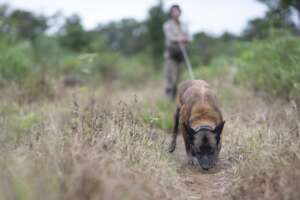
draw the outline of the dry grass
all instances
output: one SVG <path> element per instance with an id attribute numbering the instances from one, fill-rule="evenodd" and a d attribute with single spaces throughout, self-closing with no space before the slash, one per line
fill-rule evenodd
<path id="1" fill-rule="evenodd" d="M 120 90 L 113 88 L 100 88 L 95 91 L 89 88 L 65 89 L 59 90 L 52 100 L 35 102 L 28 104 L 18 104 L 17 89 L 10 93 L 4 91 L 1 96 L 0 123 L 2 130 L 0 137 L 0 200 L 21 199 L 76 199 L 195 199 L 299 199 L 300 161 L 299 122 L 295 106 L 278 101 L 268 102 L 227 82 L 216 81 L 212 84 L 218 91 L 227 122 L 223 137 L 223 147 L 219 164 L 215 170 L 207 174 L 183 165 L 185 156 L 181 141 L 175 155 L 170 155 L 165 152 L 166 141 L 169 141 L 167 131 L 155 128 L 152 123 L 144 123 L 143 116 L 145 111 L 157 112 L 157 106 L 165 99 L 160 90 L 161 85 L 149 85 L 145 88 Z"/>
<path id="2" fill-rule="evenodd" d="M 259 97 L 254 96 L 252 93 L 235 87 L 234 94 L 234 98 L 225 108 L 226 117 L 228 121 L 224 137 L 224 142 L 223 155 L 232 162 L 232 169 L 230 173 L 231 179 L 225 192 L 227 199 L 299 199 L 300 195 L 298 188 L 300 188 L 300 153 L 299 129 L 300 122 L 297 113 L 297 109 L 293 103 L 289 103 L 279 100 L 274 100 L 271 102 L 265 102 Z"/>
<path id="3" fill-rule="evenodd" d="M 175 167 L 169 165 L 168 157 L 163 148 L 163 144 L 165 135 L 161 134 L 150 125 L 143 124 L 132 110 L 140 107 L 132 95 L 132 105 L 121 102 L 116 105 L 111 103 L 112 99 L 104 93 L 95 94 L 87 89 L 79 89 L 73 97 L 69 96 L 50 105 L 48 101 L 45 105 L 30 105 L 21 107 L 20 113 L 29 109 L 42 113 L 43 118 L 41 122 L 32 127 L 29 135 L 24 135 L 17 140 L 13 140 L 2 146 L 1 164 L 0 199 L 184 199 L 185 195 L 175 174 Z M 10 130 L 5 134 L 12 134 L 13 127 L 5 127 Z"/>

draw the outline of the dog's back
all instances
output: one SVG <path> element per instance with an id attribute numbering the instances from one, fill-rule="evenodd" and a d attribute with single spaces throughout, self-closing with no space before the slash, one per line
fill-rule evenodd
<path id="1" fill-rule="evenodd" d="M 218 124 L 222 122 L 222 116 L 217 104 L 216 95 L 211 89 L 207 82 L 200 80 L 194 80 L 182 82 L 179 87 L 177 98 L 177 107 L 181 109 L 181 122 L 183 123 L 190 124 L 192 128 L 195 128 L 202 125 L 208 125 L 214 128 Z"/>

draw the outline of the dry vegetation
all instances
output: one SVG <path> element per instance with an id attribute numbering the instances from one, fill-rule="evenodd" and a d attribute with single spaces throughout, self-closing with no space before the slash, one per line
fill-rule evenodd
<path id="1" fill-rule="evenodd" d="M 214 81 L 213 87 L 217 89 L 227 123 L 223 137 L 223 147 L 220 161 L 215 169 L 208 173 L 186 166 L 182 140 L 174 155 L 167 154 L 165 150 L 169 137 L 169 130 L 157 128 L 160 120 L 170 120 L 160 117 L 156 107 L 164 101 L 161 84 L 148 85 L 141 89 L 124 89 L 101 87 L 95 90 L 83 87 L 72 89 L 57 87 L 53 99 L 22 103 L 17 89 L 2 90 L 0 113 L 1 134 L 0 139 L 0 200 L 19 199 L 79 199 L 221 199 L 300 199 L 300 161 L 299 122 L 294 105 L 279 101 L 267 102 L 249 92 L 235 86 L 229 81 L 224 82 Z M 172 105 L 166 104 L 162 109 L 169 109 L 166 114 L 172 117 Z M 145 119 L 145 111 L 153 113 Z"/>

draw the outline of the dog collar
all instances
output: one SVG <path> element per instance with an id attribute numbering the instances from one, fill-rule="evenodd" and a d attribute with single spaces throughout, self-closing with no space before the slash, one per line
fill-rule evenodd
<path id="1" fill-rule="evenodd" d="M 196 132 L 203 131 L 213 131 L 212 127 L 207 125 L 203 125 L 193 130 Z"/>

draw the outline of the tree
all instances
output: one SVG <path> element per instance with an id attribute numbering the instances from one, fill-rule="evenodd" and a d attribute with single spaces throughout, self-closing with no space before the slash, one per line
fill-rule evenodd
<path id="1" fill-rule="evenodd" d="M 13 11 L 9 18 L 9 20 L 11 24 L 11 28 L 13 28 L 16 33 L 18 37 L 31 40 L 32 41 L 40 34 L 44 33 L 47 29 L 48 27 L 47 22 L 47 18 L 43 16 L 36 16 L 30 12 L 21 10 L 16 10 L 14 11 Z"/>
<path id="2" fill-rule="evenodd" d="M 157 5 L 153 6 L 149 11 L 149 13 L 147 21 L 146 20 L 148 35 L 148 42 L 151 54 L 153 58 L 154 63 L 156 67 L 159 67 L 162 61 L 164 48 L 164 40 L 163 25 L 165 21 L 166 21 L 168 16 L 166 12 L 163 9 L 163 2 L 164 1 L 160 0 Z"/>
<path id="3" fill-rule="evenodd" d="M 269 8 L 274 9 L 276 9 L 281 8 L 286 9 L 290 7 L 292 7 L 296 9 L 299 14 L 300 12 L 300 1 L 298 0 L 257 0 L 259 1 L 266 4 Z"/>
<path id="4" fill-rule="evenodd" d="M 220 37 L 221 40 L 225 42 L 230 42 L 236 40 L 237 38 L 235 35 L 229 32 L 225 31 Z"/>
<path id="5" fill-rule="evenodd" d="M 300 20 L 300 1 L 298 0 L 257 0 L 265 4 L 272 10 L 280 10 L 286 12 L 288 12 L 291 17 L 291 15 L 290 8 L 294 8 L 297 11 L 299 20 Z"/>
<path id="6" fill-rule="evenodd" d="M 300 11 L 300 1 L 298 0 L 281 0 L 280 2 L 282 7 L 288 7 L 290 6 L 295 8 L 298 12 L 299 15 Z"/>
<path id="7" fill-rule="evenodd" d="M 281 7 L 285 8 L 292 7 L 297 11 L 299 20 L 300 20 L 300 1 L 298 0 L 281 0 Z"/>
<path id="8" fill-rule="evenodd" d="M 0 37 L 2 38 L 8 35 L 7 33 L 8 31 L 7 19 L 8 11 L 8 6 L 6 5 L 0 5 Z"/>
<path id="9" fill-rule="evenodd" d="M 0 10 L 1 26 L 0 24 L 1 29 L 1 32 L 8 34 L 13 35 L 20 39 L 27 39 L 33 42 L 35 38 L 39 35 L 44 33 L 48 28 L 48 23 L 47 25 L 48 19 L 44 16 L 37 16 L 30 12 L 17 9 L 18 10 L 13 10 L 12 12 L 8 12 L 8 10 L 7 6 L 1 6 Z"/>
<path id="10" fill-rule="evenodd" d="M 97 29 L 93 31 L 94 39 L 100 36 L 104 38 L 107 44 L 107 48 L 114 51 L 118 51 L 128 55 L 138 53 L 146 49 L 146 38 L 145 40 L 146 31 L 145 22 L 140 22 L 134 19 L 130 18 L 126 18 L 116 22 L 112 22 L 105 25 L 99 25 Z"/>
<path id="11" fill-rule="evenodd" d="M 77 15 L 73 15 L 66 19 L 65 23 L 59 32 L 59 36 L 61 44 L 66 47 L 72 50 L 77 51 L 81 51 L 85 50 L 87 46 L 88 46 L 90 41 L 87 33 L 82 26 L 80 17 Z"/>
<path id="12" fill-rule="evenodd" d="M 261 39 L 265 38 L 274 33 L 284 33 L 288 31 L 291 32 L 296 32 L 296 27 L 291 18 L 289 10 L 281 9 L 275 9 L 274 5 L 270 5 L 270 9 L 263 18 L 256 18 L 254 19 L 249 21 L 248 24 L 243 33 L 243 38 L 247 40 L 256 39 Z"/>
<path id="13" fill-rule="evenodd" d="M 247 40 L 258 39 L 266 38 L 268 35 L 268 34 L 270 27 L 270 23 L 264 18 L 256 18 L 254 19 L 249 21 L 247 27 L 244 29 L 243 34 L 243 38 Z"/>

